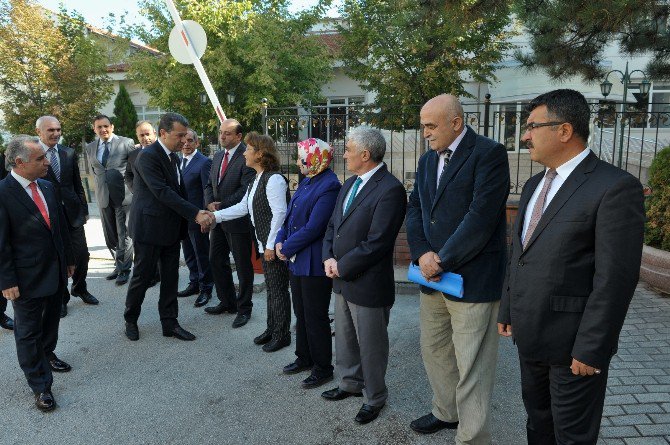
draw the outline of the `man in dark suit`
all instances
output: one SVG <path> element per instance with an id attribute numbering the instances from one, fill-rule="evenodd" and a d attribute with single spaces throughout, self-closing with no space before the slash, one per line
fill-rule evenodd
<path id="1" fill-rule="evenodd" d="M 513 336 L 519 352 L 523 401 L 527 412 L 527 436 L 529 445 L 552 444 L 593 444 L 597 442 L 604 402 L 610 358 L 616 353 L 619 335 L 639 277 L 644 227 L 643 191 L 640 182 L 631 175 L 597 158 L 587 146 L 590 116 L 589 104 L 581 94 L 573 90 L 562 89 L 545 93 L 532 100 L 528 106 L 529 115 L 522 140 L 526 142 L 532 160 L 545 166 L 546 170 L 532 177 L 523 188 L 512 238 L 513 246 L 498 319 L 498 329 L 502 336 Z"/>
<path id="2" fill-rule="evenodd" d="M 54 116 L 42 116 L 36 122 L 36 131 L 40 140 L 40 144 L 47 155 L 50 162 L 46 179 L 52 183 L 56 191 L 57 199 L 61 204 L 67 221 L 72 248 L 76 263 L 75 273 L 72 277 L 72 286 L 69 292 L 65 290 L 60 314 L 62 318 L 67 315 L 67 305 L 70 299 L 70 295 L 81 298 L 84 303 L 91 305 L 97 305 L 98 301 L 87 289 L 86 280 L 90 255 L 88 249 L 84 226 L 88 219 L 88 207 L 81 179 L 76 153 L 72 148 L 57 144 L 61 136 L 61 124 Z"/>
<path id="3" fill-rule="evenodd" d="M 232 327 L 236 328 L 245 325 L 248 321 L 252 312 L 253 274 L 253 266 L 251 261 L 252 243 L 251 223 L 249 215 L 216 225 L 211 233 L 210 244 L 210 262 L 219 304 L 205 309 L 209 314 L 220 314 L 224 312 L 237 313 Z M 208 210 L 214 211 L 234 205 L 241 201 L 249 185 L 255 178 L 255 170 L 246 166 L 243 154 L 247 147 L 242 141 L 242 128 L 238 121 L 230 118 L 222 122 L 219 133 L 219 139 L 223 149 L 214 156 L 208 183 L 205 189 L 205 200 Z M 229 258 L 231 251 L 234 258 L 239 285 L 239 296 L 236 297 Z"/>
<path id="4" fill-rule="evenodd" d="M 125 186 L 124 177 L 127 167 L 129 153 L 134 150 L 134 143 L 131 139 L 113 134 L 114 127 L 108 117 L 104 115 L 97 115 L 93 121 L 93 129 L 97 136 L 96 140 L 87 145 L 86 152 L 94 175 L 95 193 L 101 216 L 106 244 L 115 259 L 115 270 L 105 278 L 109 280 L 116 279 L 116 285 L 122 285 L 128 282 L 133 260 L 133 246 L 132 241 L 128 235 L 127 222 L 129 208 L 132 198 L 132 191 Z"/>
<path id="5" fill-rule="evenodd" d="M 135 175 L 135 161 L 141 150 L 156 142 L 156 135 L 154 127 L 149 121 L 143 120 L 136 123 L 136 134 L 139 142 L 139 146 L 136 146 L 136 148 L 128 154 L 127 166 L 124 175 L 124 181 L 128 190 L 133 191 L 133 186 Z M 157 264 L 155 276 L 150 283 L 150 288 L 160 282 L 160 271 Z"/>
<path id="6" fill-rule="evenodd" d="M 74 263 L 66 220 L 52 183 L 39 178 L 47 174 L 49 161 L 36 137 L 22 135 L 10 140 L 7 149 L 7 157 L 13 172 L 0 182 L 0 288 L 5 299 L 12 301 L 15 319 L 14 332 L 19 363 L 35 396 L 35 403 L 38 409 L 45 411 L 53 410 L 56 405 L 51 389 L 53 378 L 52 371 L 66 372 L 71 369 L 68 364 L 58 359 L 54 352 L 57 343 L 60 308 L 67 281 L 74 271 Z"/>
<path id="7" fill-rule="evenodd" d="M 496 322 L 506 260 L 506 225 L 505 212 L 510 180 L 507 154 L 503 145 L 477 134 L 465 124 L 462 106 L 455 96 L 443 94 L 428 101 L 421 109 L 420 117 L 424 136 L 432 149 L 420 158 L 414 188 L 409 199 L 407 217 L 407 236 L 413 262 L 420 266 L 422 275 L 428 280 L 439 280 L 439 274 L 446 271 L 460 274 L 464 281 L 464 296 L 459 298 L 425 287 L 421 287 L 420 304 L 421 346 L 423 361 L 433 393 L 432 411 L 410 423 L 412 429 L 423 434 L 433 433 L 444 428 L 457 429 L 456 444 L 491 444 L 489 404 L 494 384 L 498 345 Z"/>
<path id="8" fill-rule="evenodd" d="M 384 406 L 388 395 L 385 379 L 389 350 L 387 326 L 395 295 L 393 260 L 393 247 L 404 218 L 407 200 L 405 188 L 388 170 L 383 161 L 386 148 L 385 139 L 378 130 L 362 127 L 350 131 L 344 156 L 349 171 L 355 174 L 345 182 L 340 191 L 323 242 L 323 258 L 326 275 L 333 279 L 333 290 L 336 295 L 335 309 L 336 335 L 336 368 L 341 380 L 338 387 L 322 393 L 322 397 L 331 400 L 341 400 L 350 396 L 361 396 L 365 392 L 365 401 L 354 420 L 362 424 L 374 421 Z"/>
<path id="9" fill-rule="evenodd" d="M 206 305 L 210 301 L 213 285 L 213 281 L 209 258 L 210 243 L 209 238 L 209 233 L 203 233 L 197 223 L 190 221 L 188 228 L 188 237 L 181 242 L 185 260 L 189 270 L 189 286 L 177 294 L 180 298 L 200 293 L 194 304 L 195 308 Z M 182 151 L 181 169 L 187 196 L 187 200 L 199 208 L 204 208 L 204 190 L 209 180 L 212 163 L 210 159 L 197 150 L 200 144 L 197 134 L 189 128 Z"/>
<path id="10" fill-rule="evenodd" d="M 13 320 L 5 313 L 7 305 L 7 300 L 3 298 L 0 298 L 0 327 L 5 328 L 3 329 L 13 330 Z M 0 180 L 4 179 L 8 175 L 8 171 L 6 168 L 6 159 L 4 153 L 0 153 Z"/>
<path id="11" fill-rule="evenodd" d="M 126 336 L 133 341 L 139 340 L 138 320 L 145 295 L 158 263 L 162 274 L 159 301 L 159 312 L 164 336 L 173 337 L 183 340 L 194 340 L 195 336 L 181 327 L 177 321 L 178 311 L 177 295 L 180 242 L 187 235 L 187 221 L 194 220 L 206 229 L 215 219 L 210 212 L 202 211 L 196 206 L 187 201 L 177 153 L 182 147 L 187 133 L 188 121 L 178 113 L 167 113 L 160 119 L 158 140 L 140 153 L 135 163 L 137 175 L 134 182 L 134 202 L 131 208 L 129 223 L 130 234 L 135 243 L 135 257 L 133 273 L 128 290 L 124 315 Z"/>

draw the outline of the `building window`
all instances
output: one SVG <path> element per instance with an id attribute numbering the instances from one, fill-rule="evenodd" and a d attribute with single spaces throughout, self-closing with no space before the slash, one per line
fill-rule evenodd
<path id="1" fill-rule="evenodd" d="M 138 120 L 145 120 L 151 122 L 156 128 L 159 121 L 162 116 L 166 111 L 161 109 L 157 107 L 141 106 L 135 106 L 136 111 L 138 116 Z"/>
<path id="2" fill-rule="evenodd" d="M 650 94 L 650 101 L 651 105 L 650 110 L 650 126 L 653 128 L 670 128 L 670 84 L 666 83 L 654 83 L 652 92 Z"/>
<path id="3" fill-rule="evenodd" d="M 311 111 L 312 115 L 312 120 L 309 126 L 309 137 L 319 138 L 329 143 L 343 140 L 350 126 L 356 126 L 359 120 L 359 111 L 355 106 L 364 104 L 364 96 L 352 96 L 350 97 L 329 97 L 326 103 L 314 106 Z"/>

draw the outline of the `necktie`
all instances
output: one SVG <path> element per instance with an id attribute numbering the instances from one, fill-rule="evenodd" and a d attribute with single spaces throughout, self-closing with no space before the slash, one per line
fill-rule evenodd
<path id="1" fill-rule="evenodd" d="M 31 192 L 32 198 L 38 208 L 44 219 L 48 227 L 50 228 L 50 221 L 46 206 L 44 202 L 37 189 L 37 185 L 35 182 L 31 182 L 29 186 Z"/>
<path id="2" fill-rule="evenodd" d="M 104 148 L 102 156 L 102 162 L 101 162 L 104 167 L 106 167 L 108 158 L 110 153 L 109 146 L 109 141 L 105 141 L 104 144 Z"/>
<path id="3" fill-rule="evenodd" d="M 55 147 L 52 147 L 47 150 L 49 153 L 49 158 L 51 165 L 53 171 L 59 183 L 60 181 L 60 168 L 59 161 Z"/>
<path id="4" fill-rule="evenodd" d="M 175 153 L 170 153 L 169 158 L 170 156 L 171 163 L 175 171 L 177 176 L 176 178 L 178 183 L 181 183 L 180 178 L 179 162 L 178 157 Z"/>
<path id="5" fill-rule="evenodd" d="M 545 176 L 545 181 L 536 202 L 532 212 L 530 222 L 523 241 L 523 248 L 525 249 L 529 241 L 541 218 L 547 194 L 553 181 L 557 174 L 556 169 L 549 169 Z"/>
<path id="6" fill-rule="evenodd" d="M 352 186 L 352 191 L 347 202 L 344 211 L 345 215 L 354 200 L 361 183 L 362 183 L 362 180 L 359 176 L 354 183 L 353 188 Z"/>
<path id="7" fill-rule="evenodd" d="M 187 158 L 184 157 L 182 160 L 182 168 L 181 166 L 182 172 L 186 167 L 188 162 Z"/>
<path id="8" fill-rule="evenodd" d="M 451 149 L 447 149 L 442 155 L 444 156 L 444 164 L 442 169 L 438 178 L 438 185 L 440 181 L 447 168 L 450 161 L 451 155 L 452 157 L 453 152 Z"/>
<path id="9" fill-rule="evenodd" d="M 227 168 L 229 160 L 229 152 L 230 151 L 226 150 L 219 174 L 218 184 L 219 183 L 220 183 L 223 176 Z"/>

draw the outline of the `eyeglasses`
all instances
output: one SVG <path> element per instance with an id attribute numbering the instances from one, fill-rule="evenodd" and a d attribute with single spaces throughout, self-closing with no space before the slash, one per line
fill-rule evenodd
<path id="1" fill-rule="evenodd" d="M 551 126 L 555 126 L 563 124 L 565 122 L 561 122 L 551 121 L 550 122 L 546 122 L 542 123 L 533 122 L 526 124 L 523 128 L 525 132 L 529 132 L 537 128 Z"/>

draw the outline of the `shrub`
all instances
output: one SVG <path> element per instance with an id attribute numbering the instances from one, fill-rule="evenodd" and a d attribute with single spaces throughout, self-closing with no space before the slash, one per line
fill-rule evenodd
<path id="1" fill-rule="evenodd" d="M 645 243 L 650 246 L 664 250 L 670 251 L 670 146 L 659 151 L 651 164 L 649 171 L 649 185 L 651 189 L 651 195 L 647 198 L 645 203 L 647 220 L 645 230 Z"/>

